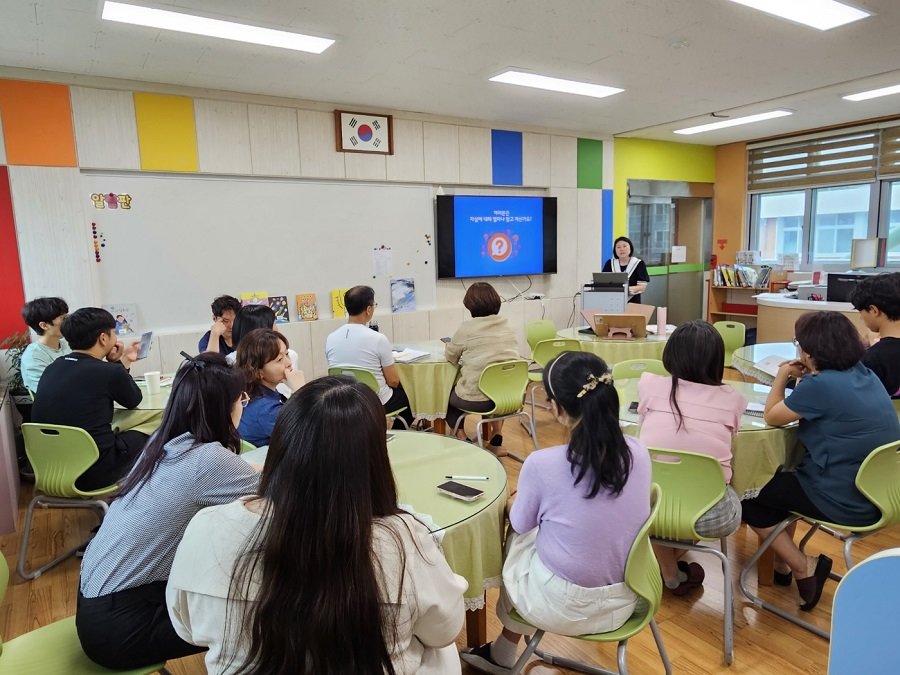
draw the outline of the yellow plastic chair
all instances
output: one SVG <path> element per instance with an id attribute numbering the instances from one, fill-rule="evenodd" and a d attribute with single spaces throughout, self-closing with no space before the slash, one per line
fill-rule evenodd
<path id="1" fill-rule="evenodd" d="M 362 368 L 346 366 L 331 367 L 328 371 L 329 375 L 336 376 L 343 375 L 353 377 L 368 387 L 378 395 L 381 390 L 373 374 L 369 371 Z M 404 428 L 409 430 L 409 426 L 405 420 L 398 416 L 409 408 L 406 405 L 395 410 L 386 412 L 386 416 L 390 422 L 389 428 L 395 419 L 399 419 Z"/>
<path id="2" fill-rule="evenodd" d="M 169 674 L 162 663 L 131 670 L 114 671 L 98 665 L 89 659 L 82 650 L 75 626 L 75 617 L 73 616 L 23 634 L 0 645 L 0 675 L 147 675 L 158 672 L 164 675 Z M 9 579 L 9 570 L 5 557 L 0 554 L 0 601 L 5 597 Z"/>
<path id="3" fill-rule="evenodd" d="M 831 638 L 828 632 L 762 599 L 751 591 L 747 582 L 754 567 L 776 537 L 790 525 L 798 520 L 803 520 L 812 525 L 798 546 L 802 552 L 807 542 L 819 530 L 831 535 L 844 542 L 843 551 L 847 571 L 853 568 L 852 547 L 856 541 L 887 527 L 900 523 L 900 440 L 880 446 L 870 453 L 860 466 L 855 483 L 860 492 L 879 509 L 882 515 L 877 522 L 869 526 L 851 526 L 816 520 L 799 514 L 794 514 L 782 521 L 762 543 L 757 551 L 746 563 L 740 575 L 740 587 L 743 594 L 757 607 L 769 611 L 826 639 Z M 830 578 L 840 580 L 841 576 L 832 571 Z"/>
<path id="4" fill-rule="evenodd" d="M 99 459 L 99 451 L 93 438 L 83 429 L 60 425 L 25 423 L 22 427 L 26 454 L 33 468 L 35 479 L 35 493 L 27 508 L 18 559 L 17 571 L 23 579 L 33 579 L 73 555 L 89 542 L 90 538 L 36 569 L 27 571 L 26 564 L 34 508 L 87 508 L 94 509 L 101 523 L 109 507 L 103 498 L 118 489 L 116 485 L 90 491 L 83 491 L 75 486 L 75 481 Z"/>
<path id="5" fill-rule="evenodd" d="M 479 388 L 486 397 L 494 403 L 494 408 L 487 412 L 467 411 L 463 409 L 463 413 L 481 415 L 476 427 L 477 444 L 484 448 L 482 426 L 487 423 L 515 417 L 523 421 L 533 441 L 535 451 L 539 447 L 533 418 L 524 409 L 524 396 L 528 383 L 528 363 L 523 360 L 512 360 L 489 365 L 483 370 L 479 380 Z M 453 436 L 465 419 L 465 415 L 461 415 L 452 431 Z M 508 452 L 506 455 L 520 462 L 525 460 Z"/>
<path id="6" fill-rule="evenodd" d="M 719 332 L 723 339 L 725 348 L 724 359 L 724 367 L 732 367 L 733 352 L 745 345 L 746 327 L 742 322 L 726 321 L 718 321 L 713 324 L 714 328 Z"/>
<path id="7" fill-rule="evenodd" d="M 552 321 L 548 320 L 538 320 L 530 323 L 526 325 L 526 340 L 530 348 L 533 352 L 538 342 L 545 340 L 552 339 L 557 336 L 557 331 Z"/>
<path id="8" fill-rule="evenodd" d="M 719 538 L 721 550 L 693 542 L 717 540 L 697 534 L 695 527 L 697 520 L 725 495 L 726 485 L 721 465 L 715 457 L 696 453 L 658 448 L 651 448 L 653 482 L 658 484 L 662 491 L 662 499 L 658 515 L 650 529 L 650 535 L 653 543 L 679 549 L 711 554 L 718 557 L 723 569 L 724 589 L 723 651 L 725 661 L 729 666 L 733 661 L 733 623 L 734 609 L 732 585 L 731 565 L 727 555 L 727 538 Z"/>
<path id="9" fill-rule="evenodd" d="M 663 365 L 662 361 L 657 359 L 632 359 L 616 363 L 612 368 L 612 375 L 614 380 L 625 379 L 639 379 L 642 373 L 647 372 L 665 376 L 669 374 Z"/>
<path id="10" fill-rule="evenodd" d="M 575 639 L 601 643 L 617 642 L 617 671 L 610 671 L 539 651 L 537 647 L 545 632 L 538 627 L 532 637 L 527 637 L 527 647 L 509 672 L 515 675 L 521 671 L 533 653 L 547 663 L 582 672 L 611 674 L 616 672 L 622 675 L 627 675 L 627 641 L 639 633 L 649 624 L 667 675 L 671 675 L 671 667 L 662 638 L 654 618 L 660 604 L 663 586 L 658 564 L 649 541 L 649 530 L 657 514 L 660 503 L 660 487 L 654 483 L 651 487 L 651 512 L 632 544 L 625 566 L 625 582 L 640 599 L 633 615 L 617 630 L 605 633 L 582 635 Z M 517 621 L 527 624 L 526 620 L 513 610 L 510 615 Z"/>
<path id="11" fill-rule="evenodd" d="M 544 366 L 559 354 L 569 351 L 581 351 L 581 342 L 575 339 L 559 338 L 542 340 L 535 345 L 532 355 L 532 359 L 539 368 L 538 370 L 531 369 L 527 372 L 529 381 L 537 384 L 531 388 L 530 395 L 531 413 L 532 419 L 535 419 L 536 395 L 536 390 L 544 388 L 542 383 Z"/>

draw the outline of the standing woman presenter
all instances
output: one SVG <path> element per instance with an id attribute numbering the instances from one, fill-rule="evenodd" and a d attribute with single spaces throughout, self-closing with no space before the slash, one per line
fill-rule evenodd
<path id="1" fill-rule="evenodd" d="M 628 237 L 620 236 L 614 241 L 614 257 L 606 261 L 602 271 L 618 273 L 624 272 L 628 274 L 629 292 L 629 303 L 641 303 L 641 295 L 646 289 L 649 283 L 649 275 L 645 263 L 640 259 L 634 256 L 634 245 Z"/>

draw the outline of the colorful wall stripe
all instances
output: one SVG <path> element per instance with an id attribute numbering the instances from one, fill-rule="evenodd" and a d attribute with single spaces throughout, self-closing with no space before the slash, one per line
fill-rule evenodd
<path id="1" fill-rule="evenodd" d="M 0 80 L 0 115 L 3 121 L 3 131 L 8 165 L 73 167 L 77 165 L 69 90 L 67 85 L 17 80 Z"/>
<path id="2" fill-rule="evenodd" d="M 135 113 L 142 170 L 153 171 L 199 172 L 199 166 L 193 100 L 187 97 L 134 92 Z"/>
<path id="3" fill-rule="evenodd" d="M 492 129 L 491 135 L 492 147 L 492 184 L 497 185 L 523 185 L 523 165 L 522 132 Z"/>
<path id="4" fill-rule="evenodd" d="M 603 144 L 601 140 L 577 138 L 577 188 L 602 189 L 603 185 L 602 177 L 603 157 Z"/>
<path id="5" fill-rule="evenodd" d="M 0 166 L 0 270 L 4 270 L 0 277 L 0 342 L 14 332 L 20 332 L 26 328 L 20 313 L 21 308 L 24 303 L 24 293 L 13 214 L 8 166 Z"/>
<path id="6" fill-rule="evenodd" d="M 613 190 L 604 189 L 601 194 L 602 204 L 601 258 L 603 263 L 613 257 Z"/>

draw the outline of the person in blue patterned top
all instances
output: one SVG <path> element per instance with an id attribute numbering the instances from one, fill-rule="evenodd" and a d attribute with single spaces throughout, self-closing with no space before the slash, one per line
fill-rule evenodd
<path id="1" fill-rule="evenodd" d="M 182 640 L 173 629 L 165 604 L 165 589 L 177 547 L 191 518 L 204 507 L 228 503 L 258 490 L 258 473 L 237 454 L 241 443 L 237 430 L 247 398 L 241 373 L 227 365 L 223 355 L 208 352 L 187 360 L 178 370 L 160 428 L 149 440 L 140 458 L 121 485 L 95 538 L 88 545 L 82 562 L 76 625 L 82 648 L 92 660 L 108 668 L 120 670 L 136 668 L 204 651 Z"/>

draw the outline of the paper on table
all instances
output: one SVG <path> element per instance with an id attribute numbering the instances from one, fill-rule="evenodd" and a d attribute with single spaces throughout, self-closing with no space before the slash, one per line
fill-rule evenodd
<path id="1" fill-rule="evenodd" d="M 745 414 L 746 414 L 758 417 L 762 417 L 765 409 L 765 404 L 756 402 L 749 402 L 745 410 Z"/>
<path id="2" fill-rule="evenodd" d="M 753 364 L 755 368 L 773 377 L 777 375 L 780 366 L 786 359 L 778 355 L 771 355 Z"/>
<path id="3" fill-rule="evenodd" d="M 646 331 L 651 334 L 656 334 L 658 328 L 656 325 L 648 324 L 646 327 Z M 678 326 L 671 324 L 666 324 L 666 333 L 670 333 L 675 330 Z"/>
<path id="4" fill-rule="evenodd" d="M 407 347 L 401 351 L 393 351 L 393 357 L 396 362 L 403 363 L 408 363 L 429 356 L 429 352 L 416 350 Z"/>

